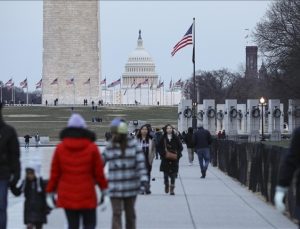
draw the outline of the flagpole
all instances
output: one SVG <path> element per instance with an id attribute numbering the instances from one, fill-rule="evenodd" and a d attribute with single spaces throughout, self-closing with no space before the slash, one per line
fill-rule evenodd
<path id="1" fill-rule="evenodd" d="M 27 84 L 27 94 L 26 98 L 27 102 L 27 107 L 28 105 L 28 81 Z"/>
<path id="2" fill-rule="evenodd" d="M 122 93 L 121 89 L 122 91 L 121 83 L 120 81 L 120 94 L 119 92 L 120 96 L 120 106 L 122 103 Z M 121 78 L 120 79 L 121 81 Z"/>
<path id="3" fill-rule="evenodd" d="M 107 91 L 106 82 L 107 78 L 105 78 L 105 103 L 107 103 L 106 96 Z"/>
<path id="4" fill-rule="evenodd" d="M 141 101 L 141 89 L 142 85 L 140 85 L 140 104 L 142 104 Z"/>
<path id="5" fill-rule="evenodd" d="M 197 126 L 196 109 L 197 101 L 196 96 L 197 92 L 196 83 L 195 66 L 195 18 L 193 18 L 193 55 L 192 59 L 193 65 L 193 76 L 194 90 L 192 102 L 193 103 L 192 106 L 193 111 L 192 126 L 194 130 L 195 130 Z M 198 102 L 200 103 L 200 97 Z"/>
<path id="6" fill-rule="evenodd" d="M 150 100 L 149 96 L 150 98 L 149 91 L 150 93 L 150 88 L 149 79 L 148 82 L 148 107 L 149 105 L 149 98 Z"/>

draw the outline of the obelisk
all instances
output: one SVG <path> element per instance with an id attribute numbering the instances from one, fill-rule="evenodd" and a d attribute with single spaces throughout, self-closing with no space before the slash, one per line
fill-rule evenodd
<path id="1" fill-rule="evenodd" d="M 96 0 L 81 1 L 59 0 L 44 0 L 43 9 L 43 51 L 42 100 L 44 105 L 47 99 L 49 105 L 54 104 L 54 100 L 58 99 L 58 105 L 63 104 L 69 105 L 76 104 L 83 104 L 84 99 L 96 102 L 100 99 L 101 91 L 100 85 L 101 75 L 100 41 L 99 12 L 99 2 Z"/>

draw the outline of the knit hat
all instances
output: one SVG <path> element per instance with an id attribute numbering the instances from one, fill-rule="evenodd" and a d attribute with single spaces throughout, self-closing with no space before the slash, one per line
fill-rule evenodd
<path id="1" fill-rule="evenodd" d="M 114 118 L 116 119 L 112 120 L 110 127 L 112 133 L 125 134 L 129 133 L 128 132 L 128 127 L 126 122 L 125 121 L 125 120 L 118 118 Z"/>
<path id="2" fill-rule="evenodd" d="M 85 121 L 81 115 L 75 113 L 73 114 L 72 114 L 68 121 L 68 125 L 66 126 L 70 127 L 81 128 L 86 128 L 87 126 Z"/>

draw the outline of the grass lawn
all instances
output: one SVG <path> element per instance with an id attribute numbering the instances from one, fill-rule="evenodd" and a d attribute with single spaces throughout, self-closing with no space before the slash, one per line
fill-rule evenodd
<path id="1" fill-rule="evenodd" d="M 154 127 L 161 127 L 168 123 L 177 126 L 177 107 L 152 106 L 154 107 L 146 106 L 141 106 L 123 107 L 119 106 L 109 107 L 98 107 L 98 111 L 94 111 L 89 107 L 85 107 L 82 106 L 78 107 L 74 107 L 74 112 L 81 114 L 85 119 L 89 128 L 90 129 L 96 132 L 98 139 L 104 139 L 104 135 L 107 130 L 109 130 L 109 125 L 111 120 L 116 117 L 121 117 L 128 121 L 135 120 L 143 120 L 148 122 Z M 55 107 L 51 106 L 47 107 L 41 106 L 18 106 L 14 107 L 4 107 L 3 112 L 4 120 L 11 125 L 15 127 L 19 136 L 23 136 L 27 133 L 33 135 L 38 131 L 41 136 L 49 136 L 51 141 L 54 140 L 58 140 L 59 132 L 66 126 L 68 118 L 69 118 L 72 112 L 70 107 Z M 92 123 L 92 117 L 100 117 L 104 121 L 101 123 Z"/>

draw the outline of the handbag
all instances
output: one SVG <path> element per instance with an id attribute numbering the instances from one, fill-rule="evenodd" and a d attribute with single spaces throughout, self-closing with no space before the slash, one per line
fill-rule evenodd
<path id="1" fill-rule="evenodd" d="M 173 151 L 167 150 L 166 141 L 164 141 L 165 143 L 165 150 L 166 154 L 165 152 L 165 157 L 167 160 L 176 161 L 178 158 L 177 152 L 175 151 Z"/>

